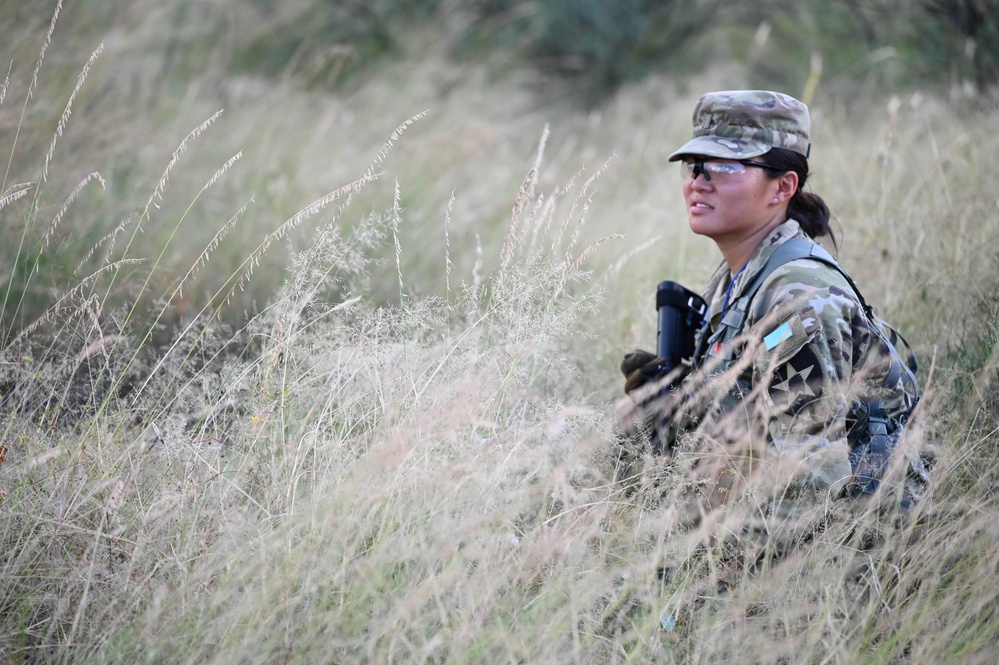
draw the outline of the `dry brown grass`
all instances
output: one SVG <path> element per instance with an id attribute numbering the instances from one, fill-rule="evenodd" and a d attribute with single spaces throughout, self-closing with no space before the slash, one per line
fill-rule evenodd
<path id="1" fill-rule="evenodd" d="M 107 108 L 152 55 L 122 63 L 128 35 L 109 37 L 64 126 L 59 119 L 75 77 L 45 77 L 60 44 L 56 31 L 33 98 L 50 125 L 5 106 L 25 92 L 28 76 L 17 62 L 0 113 L 1 144 L 15 152 L 7 183 L 32 182 L 42 192 L 7 184 L 0 223 L 25 235 L 23 256 L 45 258 L 36 277 L 44 323 L 2 349 L 0 655 L 14 662 L 877 662 L 989 662 L 997 634 L 996 370 L 995 243 L 999 221 L 991 179 L 999 146 L 987 129 L 996 111 L 959 109 L 933 97 L 877 100 L 816 101 L 815 188 L 842 221 L 840 257 L 888 319 L 900 324 L 924 360 L 925 400 L 908 436 L 941 447 L 930 498 L 906 518 L 875 504 L 829 502 L 788 520 L 749 508 L 774 482 L 749 472 L 717 510 L 700 511 L 704 480 L 689 464 L 755 471 L 734 448 L 705 445 L 674 464 L 650 457 L 636 486 L 615 482 L 618 445 L 610 407 L 620 391 L 619 354 L 654 342 L 653 288 L 668 277 L 694 286 L 714 268 L 713 248 L 685 232 L 677 176 L 664 158 L 687 132 L 692 99 L 661 78 L 625 90 L 596 114 L 538 105 L 521 78 L 489 80 L 485 70 L 435 60 L 389 65 L 348 98 L 307 93 L 274 82 L 226 81 L 137 114 Z M 248 285 L 257 310 L 227 317 L 224 295 L 263 256 Z M 114 305 L 115 296 L 134 298 L 141 284 L 156 297 L 146 320 Z M 107 198 L 87 199 L 75 186 L 97 170 Z M 393 127 L 426 108 L 430 111 L 380 154 Z M 62 129 L 45 184 L 39 179 L 54 129 Z M 739 85 L 734 71 L 720 71 L 704 88 Z M 202 128 L 173 163 L 170 151 L 193 127 Z M 181 327 L 144 327 L 174 315 Z"/>

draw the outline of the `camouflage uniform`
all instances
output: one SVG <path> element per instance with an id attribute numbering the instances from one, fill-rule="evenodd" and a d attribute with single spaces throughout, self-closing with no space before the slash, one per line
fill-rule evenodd
<path id="1" fill-rule="evenodd" d="M 865 312 L 858 295 L 838 269 L 814 259 L 796 259 L 775 269 L 758 288 L 735 339 L 721 327 L 725 305 L 738 302 L 779 246 L 794 238 L 805 238 L 797 221 L 789 219 L 773 230 L 732 282 L 729 265 L 723 262 L 708 283 L 703 296 L 710 306 L 694 360 L 695 369 L 666 400 L 655 380 L 633 391 L 634 372 L 626 385 L 633 405 L 618 406 L 622 422 L 669 423 L 669 434 L 660 431 L 658 438 L 692 451 L 728 442 L 764 442 L 733 466 L 738 453 L 720 451 L 714 456 L 722 461 L 715 478 L 739 476 L 764 456 L 787 468 L 799 488 L 810 488 L 820 495 L 836 494 L 853 477 L 847 433 L 854 407 L 876 400 L 890 418 L 908 413 L 916 400 L 915 387 L 890 371 L 889 346 Z M 693 114 L 694 137 L 669 157 L 670 162 L 691 156 L 747 161 L 779 146 L 806 156 L 810 155 L 808 107 L 790 96 L 768 91 L 728 91 L 707 94 L 698 101 Z M 721 492 L 731 497 L 731 486 Z"/>
<path id="2" fill-rule="evenodd" d="M 879 324 L 868 319 L 854 290 L 838 270 L 809 258 L 782 264 L 765 279 L 752 301 L 740 336 L 727 345 L 714 341 L 722 319 L 722 309 L 728 293 L 728 304 L 736 303 L 778 247 L 793 237 L 805 238 L 796 221 L 790 219 L 777 227 L 759 247 L 731 286 L 729 267 L 724 262 L 709 281 L 703 296 L 710 303 L 705 326 L 698 341 L 704 357 L 694 359 L 706 372 L 697 382 L 723 382 L 720 398 L 712 405 L 694 409 L 699 427 L 739 412 L 762 419 L 766 437 L 782 457 L 795 458 L 800 464 L 800 479 L 813 486 L 837 489 L 852 476 L 847 439 L 847 419 L 855 398 L 870 402 L 877 399 L 889 417 L 898 418 L 910 410 L 915 397 L 902 376 L 890 376 L 890 349 L 871 326 Z M 735 407 L 750 395 L 755 400 L 752 414 Z"/>

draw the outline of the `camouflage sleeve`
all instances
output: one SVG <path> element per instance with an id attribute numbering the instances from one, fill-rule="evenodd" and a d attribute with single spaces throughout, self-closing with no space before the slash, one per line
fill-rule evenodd
<path id="1" fill-rule="evenodd" d="M 752 342 L 755 346 L 752 366 L 753 380 L 766 413 L 769 436 L 793 476 L 816 488 L 838 489 L 851 475 L 845 418 L 852 388 L 854 359 L 869 342 L 861 306 L 851 288 L 837 271 L 813 261 L 797 261 L 786 264 L 773 273 L 757 294 L 749 320 Z"/>

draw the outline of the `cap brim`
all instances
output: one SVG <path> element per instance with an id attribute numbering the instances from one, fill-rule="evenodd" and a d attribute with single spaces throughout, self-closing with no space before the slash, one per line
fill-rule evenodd
<path id="1" fill-rule="evenodd" d="M 673 162 L 689 155 L 699 155 L 724 159 L 746 159 L 758 156 L 767 152 L 772 148 L 770 144 L 758 141 L 741 139 L 734 139 L 715 136 L 700 136 L 692 139 L 668 157 L 668 161 Z"/>

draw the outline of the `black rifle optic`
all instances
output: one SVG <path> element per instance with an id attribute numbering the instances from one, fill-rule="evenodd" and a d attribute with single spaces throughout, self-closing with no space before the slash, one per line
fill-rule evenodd
<path id="1" fill-rule="evenodd" d="M 681 364 L 681 360 L 691 358 L 694 354 L 695 334 L 702 326 L 707 307 L 703 298 L 698 294 L 672 281 L 663 281 L 658 285 L 656 297 L 656 306 L 658 313 L 657 354 L 664 359 L 662 370 L 665 375 Z"/>

